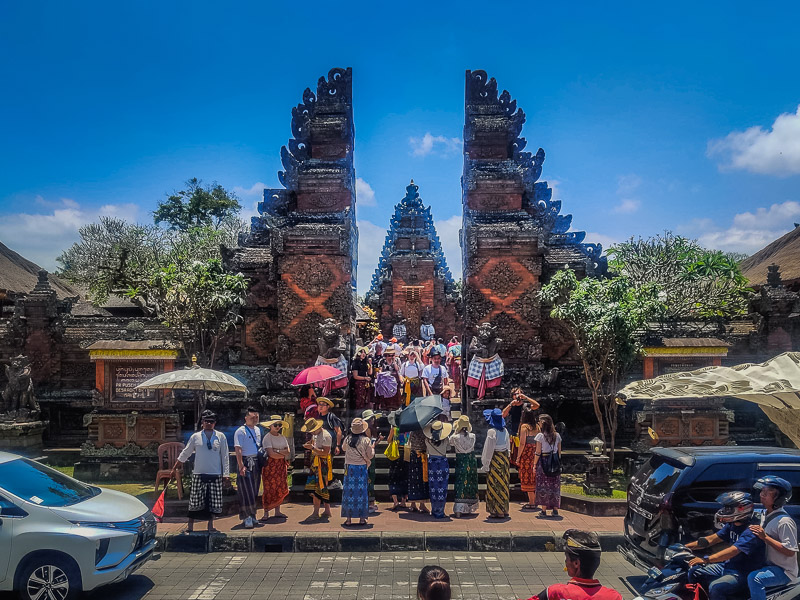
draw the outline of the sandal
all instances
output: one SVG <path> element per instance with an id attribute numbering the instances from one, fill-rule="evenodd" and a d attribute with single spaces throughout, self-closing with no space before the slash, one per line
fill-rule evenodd
<path id="1" fill-rule="evenodd" d="M 525 511 L 526 510 L 536 510 L 536 506 L 529 503 L 525 503 L 521 508 L 521 510 Z"/>

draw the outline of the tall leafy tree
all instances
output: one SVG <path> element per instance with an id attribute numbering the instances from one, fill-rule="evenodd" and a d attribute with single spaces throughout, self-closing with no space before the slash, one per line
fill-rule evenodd
<path id="1" fill-rule="evenodd" d="M 678 322 L 694 322 L 701 326 L 709 321 L 727 319 L 746 314 L 751 290 L 739 267 L 737 257 L 718 251 L 703 248 L 697 242 L 669 232 L 649 238 L 632 238 L 608 249 L 610 269 L 627 277 L 636 288 L 654 284 L 661 290 L 665 310 L 657 317 L 662 329 L 668 329 Z"/>
<path id="2" fill-rule="evenodd" d="M 573 337 L 583 368 L 585 379 L 591 393 L 594 410 L 600 429 L 600 436 L 606 444 L 613 465 L 617 427 L 617 407 L 614 398 L 624 377 L 636 359 L 641 347 L 641 331 L 646 324 L 662 307 L 658 297 L 658 288 L 653 285 L 634 286 L 627 277 L 616 277 L 609 279 L 577 278 L 573 270 L 565 269 L 557 272 L 541 290 L 542 300 L 551 307 L 550 317 L 561 320 Z"/>
<path id="3" fill-rule="evenodd" d="M 197 203 L 187 214 L 191 216 L 183 220 L 165 208 L 169 201 L 160 204 L 156 212 L 169 227 L 152 224 L 132 224 L 119 219 L 103 217 L 99 223 L 86 225 L 79 230 L 81 240 L 69 248 L 56 260 L 61 264 L 60 275 L 87 288 L 93 301 L 102 303 L 111 295 L 127 296 L 148 314 L 160 318 L 173 332 L 182 345 L 187 357 L 195 354 L 201 364 L 213 366 L 220 338 L 242 321 L 239 312 L 246 299 L 247 281 L 243 275 L 227 273 L 222 266 L 221 247 L 235 245 L 241 226 L 231 206 L 223 212 L 218 204 L 204 205 Z"/>
<path id="4" fill-rule="evenodd" d="M 220 185 L 216 183 L 209 185 L 203 186 L 202 181 L 196 178 L 191 178 L 185 182 L 186 189 L 175 192 L 167 197 L 167 201 L 161 202 L 154 213 L 154 223 L 163 224 L 172 229 L 187 230 L 196 227 L 209 227 L 220 228 L 225 222 L 235 218 L 241 209 L 238 199 L 235 194 L 226 190 Z"/>

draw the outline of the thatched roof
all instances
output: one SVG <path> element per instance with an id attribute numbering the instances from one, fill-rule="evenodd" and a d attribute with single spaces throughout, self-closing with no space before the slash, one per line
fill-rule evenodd
<path id="1" fill-rule="evenodd" d="M 23 257 L 0 242 L 0 293 L 7 295 L 14 295 L 31 292 L 36 285 L 41 267 Z M 60 299 L 71 297 L 82 296 L 80 291 L 50 273 L 48 279 L 52 288 Z"/>
<path id="2" fill-rule="evenodd" d="M 768 265 L 779 264 L 781 277 L 784 282 L 795 280 L 800 280 L 800 227 L 796 226 L 794 229 L 740 263 L 740 266 L 743 274 L 753 286 L 766 285 Z"/>

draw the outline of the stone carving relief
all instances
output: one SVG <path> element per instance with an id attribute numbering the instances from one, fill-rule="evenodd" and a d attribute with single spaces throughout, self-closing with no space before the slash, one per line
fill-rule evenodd
<path id="1" fill-rule="evenodd" d="M 522 280 L 521 278 L 506 261 L 501 261 L 491 268 L 484 280 L 486 285 L 500 298 L 506 298 L 518 287 Z"/>
<path id="2" fill-rule="evenodd" d="M 301 312 L 304 304 L 300 297 L 292 290 L 290 285 L 286 280 L 280 279 L 277 284 L 277 290 L 279 311 L 278 320 L 279 327 L 284 328 L 288 326 Z"/>
<path id="3" fill-rule="evenodd" d="M 6 376 L 8 381 L 2 395 L 4 405 L 3 410 L 11 420 L 23 420 L 38 419 L 40 408 L 35 396 L 31 372 L 31 361 L 25 356 L 19 355 L 10 359 L 10 364 L 5 367 Z"/>
<path id="4" fill-rule="evenodd" d="M 324 293 L 331 285 L 335 280 L 335 276 L 324 262 L 318 261 L 308 261 L 300 268 L 293 272 L 293 279 L 296 284 L 311 296 L 317 297 Z"/>

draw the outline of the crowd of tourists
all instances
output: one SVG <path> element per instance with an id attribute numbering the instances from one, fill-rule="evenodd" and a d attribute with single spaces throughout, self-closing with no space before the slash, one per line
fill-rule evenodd
<path id="1" fill-rule="evenodd" d="M 519 473 L 522 489 L 529 497 L 522 510 L 539 510 L 539 516 L 557 515 L 560 504 L 560 470 L 561 439 L 549 415 L 538 413 L 539 404 L 514 388 L 511 401 L 503 408 L 487 409 L 483 413 L 487 428 L 480 457 L 476 453 L 476 438 L 470 418 L 463 414 L 453 421 L 444 412 L 421 429 L 403 433 L 391 421 L 384 453 L 389 462 L 389 491 L 393 502 L 390 510 L 429 514 L 438 519 L 447 518 L 446 504 L 450 477 L 449 452 L 455 456 L 453 517 L 479 513 L 478 473 L 486 474 L 485 510 L 490 518 L 509 518 L 510 467 L 513 461 Z M 317 397 L 313 385 L 301 389 L 300 405 L 303 416 L 305 489 L 314 505 L 308 521 L 332 517 L 331 489 L 342 488 L 341 513 L 345 526 L 366 524 L 370 514 L 378 510 L 375 498 L 375 448 L 384 438 L 377 424 L 382 415 L 367 407 L 347 425 L 331 410 L 335 404 L 327 397 Z M 236 460 L 236 490 L 242 526 L 253 529 L 257 522 L 286 516 L 280 508 L 289 494 L 288 477 L 292 451 L 289 437 L 294 436 L 288 421 L 276 415 L 261 423 L 259 411 L 251 406 L 233 437 Z M 189 531 L 196 519 L 207 519 L 212 531 L 214 517 L 222 513 L 223 484 L 230 476 L 226 436 L 215 430 L 216 415 L 208 410 L 202 416 L 202 430 L 191 436 L 175 467 L 195 455 L 189 503 Z M 334 479 L 333 456 L 344 455 L 344 479 L 340 482 Z"/>

